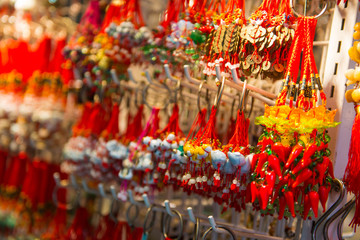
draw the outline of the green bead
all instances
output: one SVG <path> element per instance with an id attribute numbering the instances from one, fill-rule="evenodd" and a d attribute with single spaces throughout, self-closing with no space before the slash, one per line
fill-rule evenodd
<path id="1" fill-rule="evenodd" d="M 200 28 L 200 24 L 199 23 L 195 23 L 194 26 L 195 30 L 196 29 Z"/>
<path id="2" fill-rule="evenodd" d="M 192 59 L 195 60 L 199 59 L 199 55 L 198 54 L 194 54 L 193 56 L 192 54 Z"/>

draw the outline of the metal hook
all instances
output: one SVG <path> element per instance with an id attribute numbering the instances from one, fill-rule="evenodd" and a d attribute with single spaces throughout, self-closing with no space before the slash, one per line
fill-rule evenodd
<path id="1" fill-rule="evenodd" d="M 91 88 L 92 86 L 93 88 L 93 82 L 91 76 L 91 74 L 88 70 L 87 73 L 86 71 L 84 75 L 86 80 L 86 85 Z"/>
<path id="2" fill-rule="evenodd" d="M 215 108 L 217 109 L 221 100 L 222 95 L 225 83 L 225 77 L 223 77 L 222 80 L 220 87 L 218 90 L 214 103 Z"/>
<path id="3" fill-rule="evenodd" d="M 204 240 L 205 240 L 208 234 L 212 231 L 219 232 L 217 233 L 223 232 L 219 229 L 222 229 L 229 233 L 231 236 L 233 240 L 236 240 L 235 234 L 231 231 L 228 227 L 220 225 L 216 225 L 215 221 L 212 215 L 208 217 L 211 227 L 206 230 L 201 239 Z"/>
<path id="4" fill-rule="evenodd" d="M 232 76 L 233 80 L 236 84 L 239 84 L 240 80 L 238 77 L 237 73 L 235 68 L 232 68 L 231 71 Z"/>
<path id="5" fill-rule="evenodd" d="M 193 211 L 194 210 L 190 207 L 188 207 L 187 210 L 189 217 L 190 221 L 195 224 L 194 227 L 194 235 L 193 239 L 196 240 L 198 239 L 200 231 L 200 220 L 199 218 L 195 218 Z"/>
<path id="6" fill-rule="evenodd" d="M 118 77 L 115 69 L 111 69 L 110 71 L 112 78 L 113 82 L 117 85 L 120 85 L 120 81 Z"/>
<path id="7" fill-rule="evenodd" d="M 101 197 L 106 198 L 108 197 L 105 192 L 104 187 L 102 183 L 99 183 L 98 186 L 99 193 Z"/>
<path id="8" fill-rule="evenodd" d="M 172 76 L 170 70 L 169 66 L 168 64 L 164 64 L 164 67 L 165 73 L 168 79 L 169 79 L 174 82 L 177 82 L 181 79 L 178 79 Z"/>
<path id="9" fill-rule="evenodd" d="M 165 200 L 164 203 L 167 214 L 171 216 L 172 217 L 176 216 L 175 215 L 172 211 L 172 209 L 171 209 L 169 200 Z"/>
<path id="10" fill-rule="evenodd" d="M 152 207 L 151 206 L 147 193 L 146 195 L 145 192 L 142 196 L 142 197 L 144 201 L 145 206 L 148 208 Z"/>
<path id="11" fill-rule="evenodd" d="M 247 80 L 245 80 L 244 83 L 242 91 L 242 93 L 240 101 L 240 110 L 242 111 L 244 110 L 244 106 L 246 106 L 245 101 L 245 96 L 247 92 L 246 85 L 247 87 Z"/>
<path id="12" fill-rule="evenodd" d="M 340 194 L 339 197 L 331 207 L 319 218 L 317 222 L 313 225 L 311 233 L 312 240 L 315 240 L 316 238 L 316 233 L 319 227 L 328 217 L 338 206 L 342 201 L 345 195 L 345 188 L 344 184 L 341 180 L 337 179 L 335 179 L 334 178 L 333 183 L 339 185 L 334 187 L 334 190 L 341 193 Z"/>
<path id="13" fill-rule="evenodd" d="M 167 88 L 164 86 L 166 86 L 165 84 L 161 84 L 155 83 L 152 79 L 148 70 L 146 70 L 144 71 L 145 75 L 145 76 L 149 84 L 151 85 L 151 84 L 158 87 L 163 88 Z"/>
<path id="14" fill-rule="evenodd" d="M 235 119 L 233 117 L 235 105 L 235 103 L 237 99 L 235 98 L 234 97 L 231 107 L 231 109 L 230 114 L 231 112 L 230 118 L 233 119 Z M 239 100 L 239 109 L 240 107 L 240 101 L 241 97 L 239 93 L 237 93 L 236 96 L 238 96 Z"/>
<path id="15" fill-rule="evenodd" d="M 184 65 L 184 70 L 185 76 L 188 81 L 197 85 L 201 84 L 202 83 L 197 80 L 191 77 L 189 70 L 189 66 L 188 65 Z"/>
<path id="16" fill-rule="evenodd" d="M 356 198 L 353 198 L 349 203 L 347 208 L 344 212 L 339 221 L 337 228 L 337 234 L 339 239 L 342 239 L 342 234 L 343 236 L 342 229 L 342 228 L 344 221 L 348 215 L 355 204 L 356 202 Z"/>
<path id="17" fill-rule="evenodd" d="M 355 197 L 348 202 L 341 208 L 336 212 L 325 222 L 324 229 L 324 239 L 327 240 L 329 239 L 328 233 L 331 223 L 335 221 L 340 215 L 342 215 L 340 220 L 337 226 L 337 230 L 338 238 L 341 239 L 342 239 L 342 226 L 343 222 L 355 203 Z"/>
<path id="18" fill-rule="evenodd" d="M 130 81 L 131 81 L 136 84 L 139 83 L 134 79 L 132 71 L 129 67 L 128 70 L 127 70 Z"/>
<path id="19" fill-rule="evenodd" d="M 315 19 L 318 18 L 324 14 L 328 6 L 328 1 L 326 0 L 326 2 L 325 6 L 322 10 L 318 15 L 314 16 Z M 293 1 L 294 0 L 289 0 L 290 2 L 290 6 L 293 12 L 296 17 L 302 16 L 302 15 L 296 12 L 294 8 Z M 306 4 L 305 7 L 306 9 Z"/>
<path id="20" fill-rule="evenodd" d="M 135 201 L 132 190 L 128 190 L 127 193 L 128 191 L 128 197 L 131 204 L 136 205 L 140 205 L 140 203 L 139 203 L 136 201 Z"/>
<path id="21" fill-rule="evenodd" d="M 85 179 L 82 179 L 82 186 L 85 192 L 96 195 L 99 195 L 99 192 L 88 187 L 87 182 Z"/>

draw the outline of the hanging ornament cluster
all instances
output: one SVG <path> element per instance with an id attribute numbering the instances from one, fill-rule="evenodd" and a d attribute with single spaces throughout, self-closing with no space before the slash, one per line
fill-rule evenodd
<path id="1" fill-rule="evenodd" d="M 290 58 L 287 68 L 283 87 L 279 95 L 275 107 L 266 106 L 264 116 L 256 118 L 256 123 L 266 127 L 258 142 L 252 166 L 251 183 L 252 203 L 265 214 L 272 213 L 277 207 L 279 219 L 292 216 L 299 215 L 306 219 L 310 217 L 318 218 L 318 205 L 320 200 L 324 210 L 330 188 L 330 183 L 334 177 L 332 163 L 328 146 L 330 139 L 326 132 L 326 128 L 334 127 L 340 123 L 334 122 L 335 110 L 331 111 L 325 108 L 326 98 L 322 90 L 321 83 L 318 76 L 313 54 L 313 41 L 317 19 L 310 17 L 298 17 L 298 25 L 290 51 Z M 322 105 L 317 106 L 317 96 L 320 92 Z M 297 78 L 300 65 L 301 63 L 301 79 Z M 289 106 L 285 103 L 288 95 L 290 101 Z M 302 62 L 299 60 L 302 52 Z"/>
<path id="2" fill-rule="evenodd" d="M 81 19 L 80 23 L 78 24 L 77 29 L 70 39 L 67 44 L 63 50 L 64 54 L 70 63 L 67 63 L 73 65 L 77 68 L 81 69 L 82 63 L 85 59 L 88 52 L 89 47 L 93 41 L 95 36 L 99 33 L 101 25 L 101 15 L 100 10 L 99 1 L 95 0 L 91 0 L 84 14 Z"/>
<path id="3" fill-rule="evenodd" d="M 228 77 L 231 75 L 225 71 L 229 69 L 236 68 L 238 63 L 239 63 L 238 58 L 240 39 L 240 35 L 242 28 L 246 23 L 244 8 L 244 1 L 228 1 L 225 8 L 221 14 L 213 18 L 215 28 L 206 27 L 205 31 L 209 34 L 205 46 L 205 54 L 201 62 L 204 66 L 203 74 L 208 75 L 215 75 L 215 65 L 219 64 L 223 73 Z M 218 7 L 214 2 L 214 7 Z"/>

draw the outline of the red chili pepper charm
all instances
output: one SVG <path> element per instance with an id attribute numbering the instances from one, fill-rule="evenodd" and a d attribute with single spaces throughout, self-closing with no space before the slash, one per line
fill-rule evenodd
<path id="1" fill-rule="evenodd" d="M 294 204 L 294 199 L 293 192 L 289 191 L 287 191 L 284 193 L 286 202 L 289 210 L 293 217 L 295 217 Z"/>
<path id="2" fill-rule="evenodd" d="M 262 210 L 265 210 L 267 206 L 269 199 L 269 192 L 268 187 L 267 185 L 263 185 L 259 191 L 260 201 L 260 206 Z"/>
<path id="3" fill-rule="evenodd" d="M 257 164 L 256 171 L 259 175 L 261 172 L 261 170 L 264 164 L 267 160 L 268 156 L 268 154 L 264 152 L 263 152 L 259 154 L 258 162 Z"/>
<path id="4" fill-rule="evenodd" d="M 254 202 L 258 196 L 259 194 L 259 190 L 257 188 L 256 183 L 254 180 L 251 184 L 251 202 Z"/>
<path id="5" fill-rule="evenodd" d="M 319 164 L 316 165 L 316 168 L 319 174 L 318 178 L 319 178 L 320 183 L 322 183 L 323 179 L 324 179 L 325 173 L 328 167 L 330 161 L 331 161 L 328 157 L 324 156 L 323 158 L 323 162 Z"/>
<path id="6" fill-rule="evenodd" d="M 328 166 L 328 172 L 332 179 L 336 178 L 334 177 L 334 173 L 333 164 L 331 160 L 330 159 Z"/>
<path id="7" fill-rule="evenodd" d="M 285 165 L 286 168 L 289 168 L 290 166 L 294 161 L 300 154 L 303 150 L 303 146 L 299 144 L 296 144 L 293 148 L 287 161 Z"/>
<path id="8" fill-rule="evenodd" d="M 275 173 L 272 171 L 270 171 L 270 173 L 269 171 L 265 177 L 265 179 L 267 183 L 269 194 L 270 195 L 272 195 L 273 190 L 275 185 L 276 177 Z"/>
<path id="9" fill-rule="evenodd" d="M 317 147 L 317 150 L 320 151 L 321 151 L 327 148 L 328 146 L 327 142 L 326 145 L 323 141 L 322 143 L 321 141 L 320 146 Z"/>
<path id="10" fill-rule="evenodd" d="M 281 196 L 279 199 L 279 207 L 278 220 L 281 220 L 283 217 L 286 205 L 286 201 L 284 196 Z"/>
<path id="11" fill-rule="evenodd" d="M 251 171 L 254 172 L 255 168 L 259 158 L 259 154 L 255 154 L 253 157 L 252 161 L 251 162 Z"/>
<path id="12" fill-rule="evenodd" d="M 303 219 L 306 220 L 308 216 L 308 214 L 310 210 L 311 205 L 310 203 L 310 199 L 308 194 L 305 194 L 304 199 L 304 206 L 303 215 Z"/>
<path id="13" fill-rule="evenodd" d="M 326 210 L 326 202 L 327 202 L 330 190 L 330 186 L 323 185 L 319 187 L 319 192 L 318 190 L 319 194 L 320 202 L 323 208 L 323 212 L 327 211 Z"/>
<path id="14" fill-rule="evenodd" d="M 318 211 L 319 199 L 319 195 L 318 193 L 314 191 L 310 191 L 309 194 L 310 201 L 311 207 L 314 213 L 316 219 L 318 216 Z"/>
<path id="15" fill-rule="evenodd" d="M 269 164 L 270 166 L 274 171 L 277 176 L 279 176 L 280 181 L 282 179 L 282 175 L 280 163 L 279 159 L 274 155 L 270 155 L 268 158 Z"/>
<path id="16" fill-rule="evenodd" d="M 286 157 L 285 147 L 281 144 L 283 143 L 277 142 L 272 145 L 271 150 L 276 153 L 280 161 L 281 160 L 284 164 L 286 161 L 286 159 L 287 155 Z"/>
<path id="17" fill-rule="evenodd" d="M 309 169 L 307 168 L 305 169 L 297 176 L 295 181 L 292 185 L 293 188 L 297 187 L 299 185 L 309 179 L 312 175 L 312 171 Z"/>

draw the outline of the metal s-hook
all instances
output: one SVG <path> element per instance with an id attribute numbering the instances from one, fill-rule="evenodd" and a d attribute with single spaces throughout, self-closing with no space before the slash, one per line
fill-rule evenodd
<path id="1" fill-rule="evenodd" d="M 314 16 L 314 18 L 318 18 L 324 14 L 328 6 L 328 0 L 325 0 L 326 3 L 324 7 L 320 13 L 318 15 Z M 298 13 L 297 13 L 294 8 L 293 1 L 295 0 L 289 0 L 291 9 L 292 9 L 292 11 L 296 17 L 298 17 L 302 15 Z M 304 8 L 306 9 L 306 3 Z"/>

